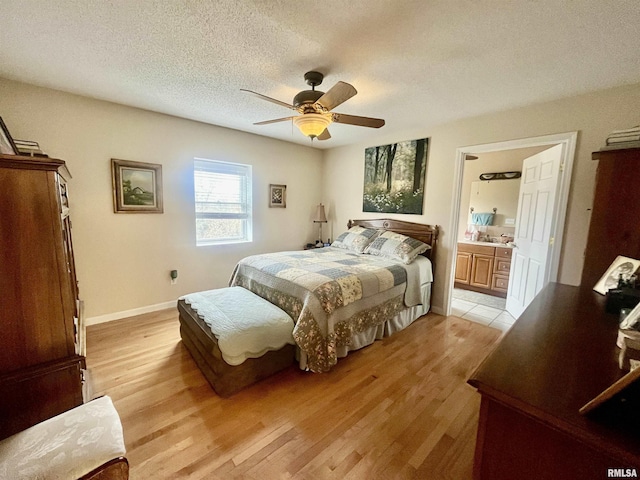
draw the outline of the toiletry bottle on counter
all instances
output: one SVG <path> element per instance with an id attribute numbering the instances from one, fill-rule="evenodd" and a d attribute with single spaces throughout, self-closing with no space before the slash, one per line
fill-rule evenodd
<path id="1" fill-rule="evenodd" d="M 472 241 L 478 241 L 479 237 L 479 233 L 476 229 L 472 234 Z"/>
<path id="2" fill-rule="evenodd" d="M 465 240 L 471 241 L 473 237 L 473 229 L 471 225 L 468 225 L 465 231 L 465 232 L 464 236 Z"/>

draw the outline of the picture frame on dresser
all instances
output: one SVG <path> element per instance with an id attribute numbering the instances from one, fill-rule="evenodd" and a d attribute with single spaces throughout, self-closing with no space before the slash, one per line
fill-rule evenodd
<path id="1" fill-rule="evenodd" d="M 626 281 L 640 268 L 640 260 L 635 259 L 624 256 L 618 255 L 594 287 L 593 290 L 603 295 L 606 295 L 609 289 L 617 288 L 620 275 L 622 275 L 622 279 Z"/>
<path id="2" fill-rule="evenodd" d="M 162 165 L 150 163 L 115 159 L 111 159 L 114 213 L 163 213 L 162 176 Z"/>
<path id="3" fill-rule="evenodd" d="M 18 155 L 19 153 L 14 141 L 6 125 L 0 116 L 0 153 L 3 154 Z"/>
<path id="4" fill-rule="evenodd" d="M 623 376 L 579 409 L 579 413 L 582 415 L 586 415 L 613 398 L 613 397 L 622 392 L 633 384 L 639 381 L 640 377 L 640 368 L 636 368 Z"/>

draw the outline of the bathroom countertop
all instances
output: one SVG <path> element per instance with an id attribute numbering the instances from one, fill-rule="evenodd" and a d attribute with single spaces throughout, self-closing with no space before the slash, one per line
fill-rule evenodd
<path id="1" fill-rule="evenodd" d="M 458 243 L 468 244 L 473 245 L 480 245 L 496 247 L 511 248 L 513 248 L 513 245 L 507 243 L 507 244 L 500 243 L 496 242 L 478 241 L 460 240 L 459 240 Z"/>

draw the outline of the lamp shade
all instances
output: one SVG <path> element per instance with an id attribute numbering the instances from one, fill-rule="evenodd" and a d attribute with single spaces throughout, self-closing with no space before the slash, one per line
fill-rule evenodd
<path id="1" fill-rule="evenodd" d="M 304 135 L 313 138 L 321 135 L 331 122 L 331 114 L 326 114 L 308 113 L 293 118 L 294 123 Z"/>
<path id="2" fill-rule="evenodd" d="M 327 220 L 325 212 L 324 205 L 321 204 L 317 206 L 317 208 L 316 213 L 314 217 L 314 222 L 326 223 L 328 221 Z"/>

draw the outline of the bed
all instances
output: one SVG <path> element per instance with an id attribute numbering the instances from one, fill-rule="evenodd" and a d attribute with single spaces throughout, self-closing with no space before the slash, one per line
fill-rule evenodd
<path id="1" fill-rule="evenodd" d="M 347 226 L 348 230 L 329 247 L 300 251 L 272 253 L 247 257 L 238 262 L 231 276 L 230 286 L 241 286 L 279 307 L 292 317 L 295 323 L 293 335 L 296 343 L 297 358 L 300 368 L 316 372 L 327 372 L 350 351 L 359 349 L 403 329 L 429 311 L 433 268 L 439 227 L 389 219 L 370 220 L 350 220 Z M 181 324 L 196 332 L 205 344 L 200 353 L 215 352 L 215 338 L 186 303 L 179 306 Z M 389 255 L 389 245 L 401 256 Z M 256 365 L 268 359 L 250 359 Z"/>

